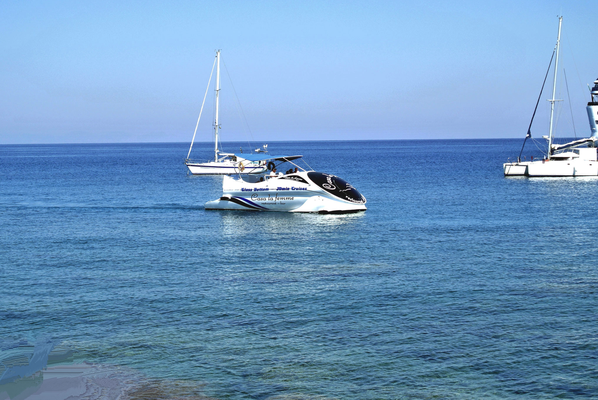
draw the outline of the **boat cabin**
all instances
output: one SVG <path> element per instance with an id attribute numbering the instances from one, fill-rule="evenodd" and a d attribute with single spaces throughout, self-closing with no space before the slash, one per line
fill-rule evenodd
<path id="1" fill-rule="evenodd" d="M 588 148 L 578 148 L 551 155 L 550 158 L 552 160 L 560 161 L 571 160 L 597 161 L 597 149 L 590 147 Z"/>

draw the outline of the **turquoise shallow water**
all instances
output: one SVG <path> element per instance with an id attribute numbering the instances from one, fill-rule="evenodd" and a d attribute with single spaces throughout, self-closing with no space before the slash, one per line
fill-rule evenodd
<path id="1" fill-rule="evenodd" d="M 62 145 L 0 146 L 0 338 L 6 343 L 47 337 L 74 351 L 74 360 L 127 366 L 158 380 L 196 382 L 203 394 L 224 399 L 262 399 L 293 396 L 348 399 L 411 398 L 589 398 L 598 397 L 598 336 L 595 317 L 598 304 L 598 263 L 596 219 L 597 179 L 506 179 L 502 175 L 501 163 L 519 152 L 521 140 L 451 140 L 439 141 L 284 142 L 270 143 L 272 153 L 303 154 L 313 169 L 336 174 L 352 184 L 368 198 L 368 212 L 348 215 L 323 215 L 205 211 L 202 204 L 220 196 L 220 178 L 187 176 L 183 162 L 187 144 Z M 209 158 L 210 143 L 197 149 Z M 233 151 L 243 144 L 228 144 Z"/>

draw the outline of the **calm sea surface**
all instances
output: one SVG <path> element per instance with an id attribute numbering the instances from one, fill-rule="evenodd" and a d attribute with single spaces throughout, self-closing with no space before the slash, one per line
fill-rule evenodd
<path id="1" fill-rule="evenodd" d="M 302 154 L 313 169 L 337 175 L 353 184 L 368 200 L 365 214 L 329 215 L 204 211 L 204 202 L 220 197 L 221 178 L 188 176 L 183 162 L 188 144 L 0 145 L 0 341 L 35 341 L 43 337 L 75 352 L 72 361 L 126 366 L 160 382 L 185 381 L 192 392 L 221 399 L 315 398 L 320 399 L 463 398 L 598 398 L 598 223 L 596 215 L 598 179 L 505 179 L 501 164 L 518 153 L 522 140 L 275 142 L 269 145 L 272 154 Z M 212 144 L 197 144 L 197 158 L 209 158 Z M 235 151 L 244 144 L 227 143 L 224 150 Z"/>

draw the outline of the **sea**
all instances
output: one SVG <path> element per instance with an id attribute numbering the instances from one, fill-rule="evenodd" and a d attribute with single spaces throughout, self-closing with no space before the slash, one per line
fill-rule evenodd
<path id="1" fill-rule="evenodd" d="M 6 355 L 21 348 L 34 349 L 29 364 L 39 376 L 51 364 L 77 364 L 121 368 L 131 380 L 150 382 L 157 389 L 134 398 L 219 399 L 479 399 L 598 398 L 598 224 L 597 220 L 598 178 L 504 178 L 501 164 L 518 156 L 522 139 L 479 140 L 300 141 L 268 143 L 271 154 L 303 155 L 307 168 L 340 176 L 367 197 L 367 212 L 333 215 L 204 210 L 204 203 L 220 197 L 222 177 L 188 175 L 184 162 L 189 143 L 0 145 L 0 375 L 6 375 L 4 398 L 25 399 L 40 379 L 19 386 L 5 374 L 10 369 Z M 211 159 L 214 144 L 198 142 L 193 149 L 196 158 Z M 226 142 L 224 151 L 250 151 L 248 143 Z"/>

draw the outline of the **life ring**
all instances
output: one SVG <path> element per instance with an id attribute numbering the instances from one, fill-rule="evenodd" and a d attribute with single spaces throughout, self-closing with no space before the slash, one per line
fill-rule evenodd
<path id="1" fill-rule="evenodd" d="M 243 172 L 245 168 L 245 167 L 242 162 L 241 164 L 240 162 L 239 167 L 240 172 Z"/>
<path id="2" fill-rule="evenodd" d="M 274 162 L 269 162 L 267 166 L 267 169 L 271 171 L 272 170 L 276 167 L 275 166 Z"/>

